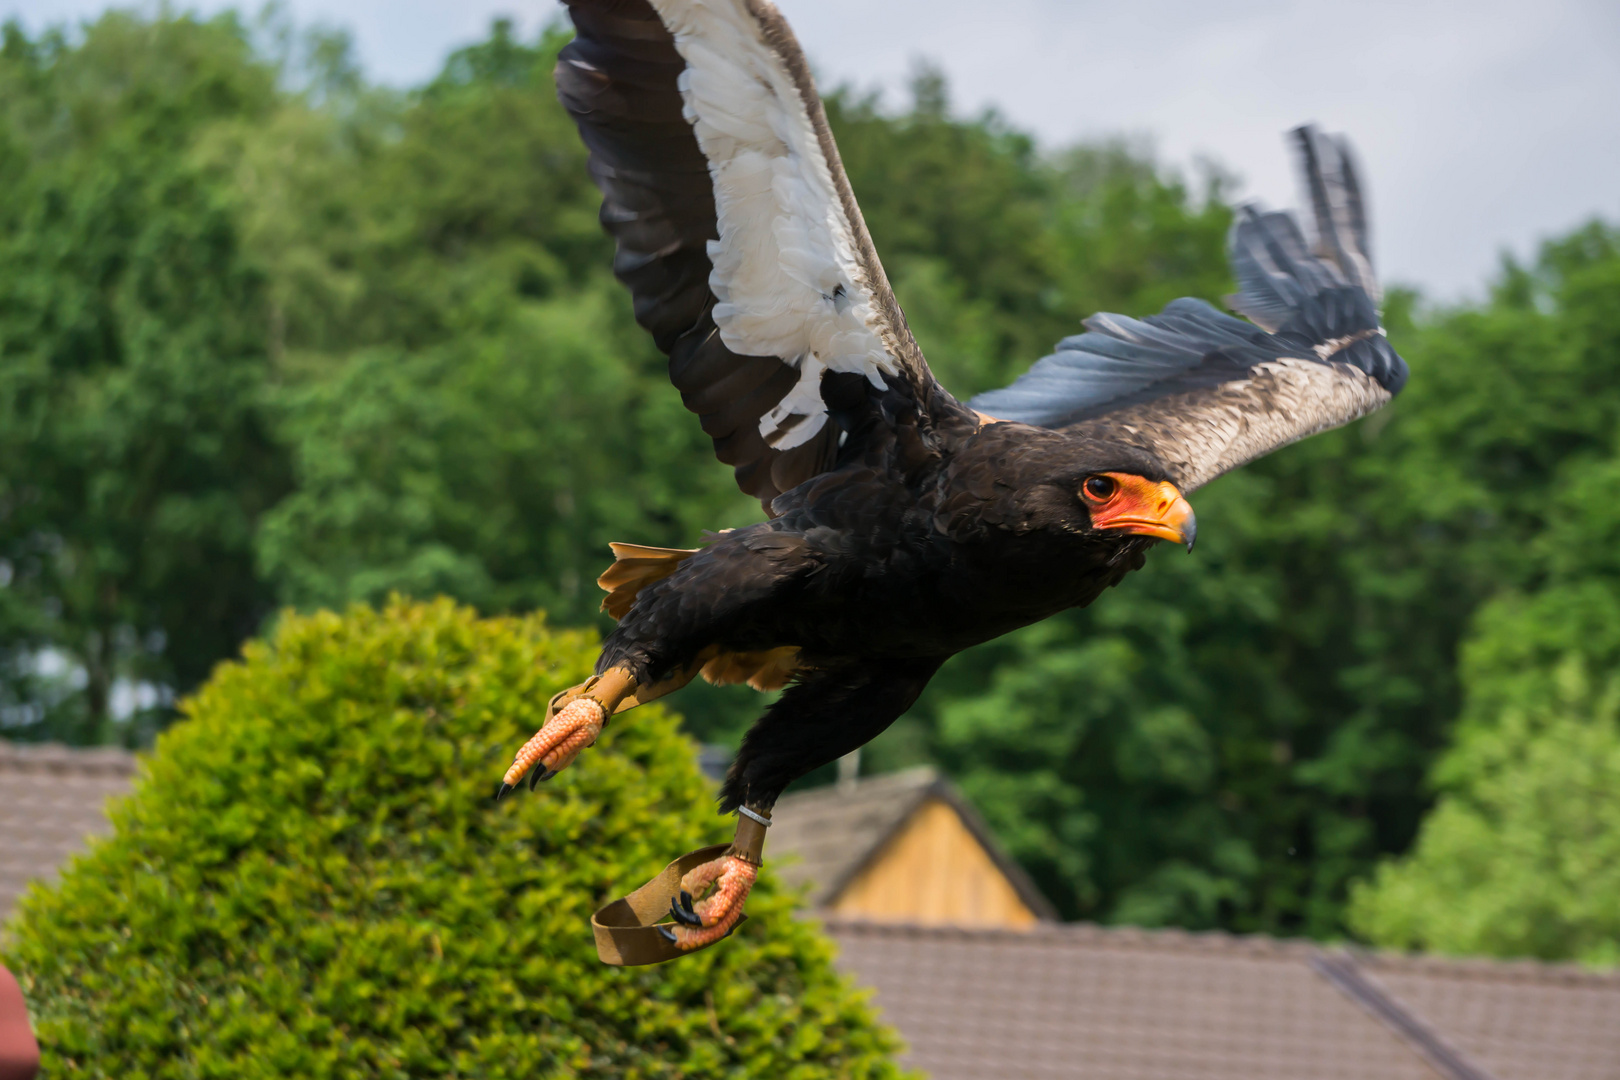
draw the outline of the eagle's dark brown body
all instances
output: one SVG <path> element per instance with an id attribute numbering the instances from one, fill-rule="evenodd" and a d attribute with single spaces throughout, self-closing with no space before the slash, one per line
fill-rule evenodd
<path id="1" fill-rule="evenodd" d="M 716 645 L 728 653 L 798 649 L 796 680 L 741 749 L 723 796 L 725 803 L 770 807 L 787 783 L 866 742 L 899 716 L 945 658 L 1066 609 L 1087 604 L 1142 563 L 1152 538 L 1095 530 L 1075 493 L 1090 474 L 1126 470 L 1153 480 L 1165 479 L 1164 469 L 1145 452 L 1012 423 L 985 423 L 960 406 L 912 440 L 884 439 L 774 500 L 774 519 L 725 534 L 642 591 L 604 647 L 598 671 L 625 666 L 644 684 L 659 683 Z M 839 690 L 862 698 L 829 710 L 824 695 Z"/>

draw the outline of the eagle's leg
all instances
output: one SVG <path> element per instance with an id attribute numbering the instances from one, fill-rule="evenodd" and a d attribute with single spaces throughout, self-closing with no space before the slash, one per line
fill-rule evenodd
<path id="1" fill-rule="evenodd" d="M 682 949 L 695 949 L 719 940 L 735 928 L 761 862 L 765 833 L 776 798 L 793 780 L 857 748 L 879 734 L 912 705 L 942 661 L 932 658 L 853 662 L 804 673 L 749 731 L 721 791 L 722 808 L 739 811 L 736 837 L 725 855 L 695 868 L 682 879 L 682 890 L 670 904 L 676 923 L 661 930 Z M 712 884 L 713 892 L 694 901 Z"/>
<path id="2" fill-rule="evenodd" d="M 661 932 L 683 950 L 702 948 L 729 935 L 741 919 L 745 902 L 756 879 L 762 856 L 765 831 L 769 823 L 769 813 L 750 810 L 739 815 L 737 831 L 730 849 L 721 857 L 695 867 L 682 878 L 680 893 L 671 901 L 671 910 L 677 925 L 659 927 Z M 704 894 L 712 886 L 712 892 Z"/>
<path id="3" fill-rule="evenodd" d="M 593 745 L 611 715 L 636 694 L 637 684 L 632 674 L 623 667 L 614 667 L 577 686 L 556 695 L 549 704 L 547 721 L 520 749 L 504 777 L 496 799 L 507 793 L 528 773 L 531 789 L 537 783 L 550 779 L 575 759 L 581 750 Z"/>
<path id="4" fill-rule="evenodd" d="M 533 784 L 549 778 L 572 762 L 581 750 L 593 744 L 613 713 L 645 703 L 687 684 L 713 657 L 713 627 L 770 598 L 782 584 L 810 564 L 784 555 L 782 550 L 803 555 L 802 540 L 765 535 L 751 540 L 773 554 L 763 556 L 750 546 L 750 533 L 739 532 L 695 553 L 678 552 L 679 558 L 658 560 L 671 565 L 649 581 L 631 580 L 632 595 L 618 597 L 626 603 L 619 627 L 605 640 L 594 678 L 553 698 L 545 725 L 518 752 L 497 796 L 503 795 L 529 774 Z"/>
<path id="5" fill-rule="evenodd" d="M 868 743 L 911 707 L 943 661 L 937 657 L 862 660 L 826 665 L 803 673 L 748 731 L 721 787 L 720 800 L 723 812 L 745 806 L 767 814 L 780 794 L 794 781 Z"/>

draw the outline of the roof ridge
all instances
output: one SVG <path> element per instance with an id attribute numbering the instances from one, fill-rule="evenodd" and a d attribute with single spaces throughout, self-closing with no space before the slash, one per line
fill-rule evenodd
<path id="1" fill-rule="evenodd" d="M 1391 974 L 1419 974 L 1468 980 L 1478 979 L 1558 985 L 1587 985 L 1620 988 L 1620 967 L 1596 968 L 1569 961 L 1548 961 L 1531 958 L 1503 958 L 1412 953 L 1358 948 L 1347 948 L 1361 969 L 1384 969 Z"/>
<path id="2" fill-rule="evenodd" d="M 1294 957 L 1305 960 L 1322 953 L 1323 944 L 1310 939 L 1277 937 L 1260 934 L 1238 934 L 1223 930 L 1193 931 L 1180 928 L 1151 928 L 1083 922 L 1039 923 L 1025 929 L 921 924 L 818 913 L 825 925 L 842 933 L 895 937 L 942 937 L 954 940 L 1015 941 L 1047 940 L 1077 944 L 1094 943 L 1111 947 L 1190 953 L 1220 953 Z M 1620 969 L 1594 970 L 1574 964 L 1531 960 L 1403 954 L 1340 946 L 1364 972 L 1410 973 L 1471 979 L 1620 988 Z"/>
<path id="3" fill-rule="evenodd" d="M 1096 943 L 1118 948 L 1137 948 L 1149 951 L 1214 952 L 1306 958 L 1316 947 L 1315 942 L 1258 935 L 1240 935 L 1221 930 L 1191 931 L 1179 928 L 1148 928 L 1081 922 L 1041 922 L 1025 928 L 984 927 L 911 923 L 817 913 L 828 926 L 842 932 L 875 936 L 916 937 L 940 936 L 958 940 L 1013 941 L 1050 940 L 1073 943 Z"/>
<path id="4" fill-rule="evenodd" d="M 0 738 L 0 772 L 38 772 L 75 773 L 99 775 L 132 775 L 137 771 L 138 757 L 134 752 L 114 746 L 75 747 L 57 742 L 41 743 L 19 743 Z"/>
<path id="5" fill-rule="evenodd" d="M 918 782 L 913 784 L 894 784 L 903 800 L 875 842 L 859 857 L 823 886 L 823 895 L 830 898 L 838 896 L 866 869 L 876 863 L 922 804 L 934 793 L 942 778 L 936 774 L 930 777 L 917 776 Z M 860 794 L 858 788 L 856 792 L 843 792 L 841 798 Z"/>
<path id="6" fill-rule="evenodd" d="M 1416 1010 L 1401 1000 L 1375 978 L 1360 969 L 1353 955 L 1343 950 L 1336 955 L 1314 949 L 1308 965 L 1319 975 L 1403 1040 L 1433 1068 L 1448 1080 L 1495 1080 L 1494 1076 L 1476 1063 Z"/>
<path id="7" fill-rule="evenodd" d="M 782 798 L 777 805 L 788 812 L 819 812 L 824 815 L 833 807 L 850 808 L 888 803 L 885 826 L 866 850 L 817 887 L 820 896 L 835 898 L 863 873 L 881 859 L 923 806 L 936 799 L 950 810 L 1036 919 L 1047 923 L 1059 918 L 1056 910 L 1023 869 L 1005 851 L 976 808 L 947 775 L 932 765 L 923 765 L 857 780 L 853 787 L 833 785 Z"/>
<path id="8" fill-rule="evenodd" d="M 920 806 L 931 796 L 943 802 L 955 812 L 959 820 L 981 847 L 1021 900 L 1042 923 L 1056 923 L 1060 917 L 1055 907 L 1018 863 L 1007 853 L 975 806 L 947 776 L 939 775 L 925 790 Z"/>

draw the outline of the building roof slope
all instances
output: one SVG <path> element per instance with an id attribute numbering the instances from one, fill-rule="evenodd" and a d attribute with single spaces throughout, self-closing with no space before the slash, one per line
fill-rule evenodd
<path id="1" fill-rule="evenodd" d="M 83 850 L 88 836 L 108 834 L 112 829 L 105 810 L 108 799 L 129 793 L 136 768 L 135 755 L 115 748 L 80 749 L 51 744 L 39 745 L 15 744 L 0 740 L 0 923 L 6 919 L 30 880 L 53 878 L 69 856 Z"/>
<path id="2" fill-rule="evenodd" d="M 1614 1049 L 1620 1024 L 1620 976 L 1549 965 L 1436 960 L 1326 952 L 1309 943 L 1213 934 L 1049 925 L 1026 931 L 968 930 L 832 920 L 828 924 L 846 969 L 877 991 L 875 1004 L 911 1047 L 905 1062 L 937 1080 L 983 1080 L 996 1077 L 1074 1077 L 1089 1080 L 1436 1080 L 1617 1080 L 1620 1056 Z M 1417 1028 L 1433 1030 L 1454 1053 L 1445 1061 L 1335 985 L 1312 963 L 1328 956 L 1353 967 Z"/>
<path id="3" fill-rule="evenodd" d="M 924 800 L 938 778 L 933 769 L 921 768 L 859 780 L 856 784 L 816 788 L 783 796 L 773 810 L 768 852 L 782 881 L 793 888 L 808 886 L 811 907 L 823 907 L 862 866 L 870 854 L 905 821 Z"/>
<path id="4" fill-rule="evenodd" d="M 1376 955 L 1357 957 L 1362 967 L 1404 1004 L 1423 1016 L 1482 1069 L 1501 1080 L 1615 1080 L 1620 1077 L 1620 972 L 1596 972 L 1570 965 L 1385 956 Z"/>

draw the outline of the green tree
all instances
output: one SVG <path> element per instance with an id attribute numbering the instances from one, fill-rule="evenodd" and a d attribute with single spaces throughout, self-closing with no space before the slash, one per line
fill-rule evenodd
<path id="1" fill-rule="evenodd" d="M 1436 768 L 1441 796 L 1409 854 L 1383 865 L 1353 892 L 1349 923 L 1365 939 L 1386 947 L 1613 964 L 1620 961 L 1620 682 L 1612 676 L 1595 685 L 1579 652 L 1537 672 L 1541 691 L 1491 717 L 1474 717 Z M 1620 614 L 1610 598 L 1603 616 L 1612 649 Z M 1521 640 L 1508 650 L 1528 661 Z M 1528 628 L 1517 618 L 1508 624 L 1519 633 Z"/>
<path id="2" fill-rule="evenodd" d="M 234 648 L 271 607 L 271 593 L 253 571 L 252 542 L 258 516 L 285 490 L 285 463 L 266 427 L 260 401 L 268 372 L 263 285 L 221 200 L 218 179 L 192 157 L 202 133 L 221 119 L 266 115 L 276 101 L 275 72 L 254 59 L 239 25 L 228 16 L 206 22 L 167 16 L 148 21 L 115 12 L 90 25 L 77 42 L 53 31 L 34 41 L 7 23 L 0 51 L 0 283 L 0 568 L 5 580 L 4 620 L 12 732 L 79 739 L 107 738 L 111 693 L 119 677 L 188 688 Z M 83 689 L 54 701 L 29 692 L 25 676 L 49 657 L 66 658 Z"/>
<path id="3" fill-rule="evenodd" d="M 1611 299 L 1620 292 L 1620 230 L 1594 224 L 1547 245 L 1534 268 L 1508 267 L 1488 310 L 1468 316 L 1468 326 L 1497 347 L 1524 357 L 1516 385 L 1493 388 L 1513 397 L 1513 409 L 1479 409 L 1470 428 L 1494 427 L 1515 450 L 1497 452 L 1494 471 L 1483 479 L 1500 491 L 1475 493 L 1476 506 L 1503 495 L 1499 511 L 1483 521 L 1482 554 L 1496 554 L 1502 590 L 1473 614 L 1460 666 L 1465 699 L 1451 743 L 1431 774 L 1439 800 L 1409 855 L 1385 864 L 1354 896 L 1350 924 L 1370 940 L 1393 946 L 1606 962 L 1620 961 L 1620 726 L 1616 720 L 1620 647 L 1620 566 L 1613 549 L 1620 532 L 1620 421 L 1611 387 L 1620 356 L 1620 322 Z"/>
<path id="4" fill-rule="evenodd" d="M 222 666 L 146 760 L 135 793 L 114 810 L 115 834 L 78 859 L 55 886 L 30 891 L 3 958 L 21 978 L 43 1044 L 46 1072 L 109 1077 L 736 1077 L 895 1077 L 894 1040 L 831 963 L 832 948 L 765 875 L 750 900 L 751 922 L 724 945 L 668 965 L 616 970 L 597 961 L 587 919 L 596 905 L 641 883 L 678 852 L 716 839 L 721 823 L 675 718 L 655 705 L 632 713 L 540 796 L 492 802 L 490 793 L 513 749 L 540 722 L 549 696 L 587 674 L 596 642 L 585 632 L 548 632 L 541 618 L 479 620 L 471 610 L 443 602 L 284 618 L 270 642 L 250 644 L 242 662 Z"/>

